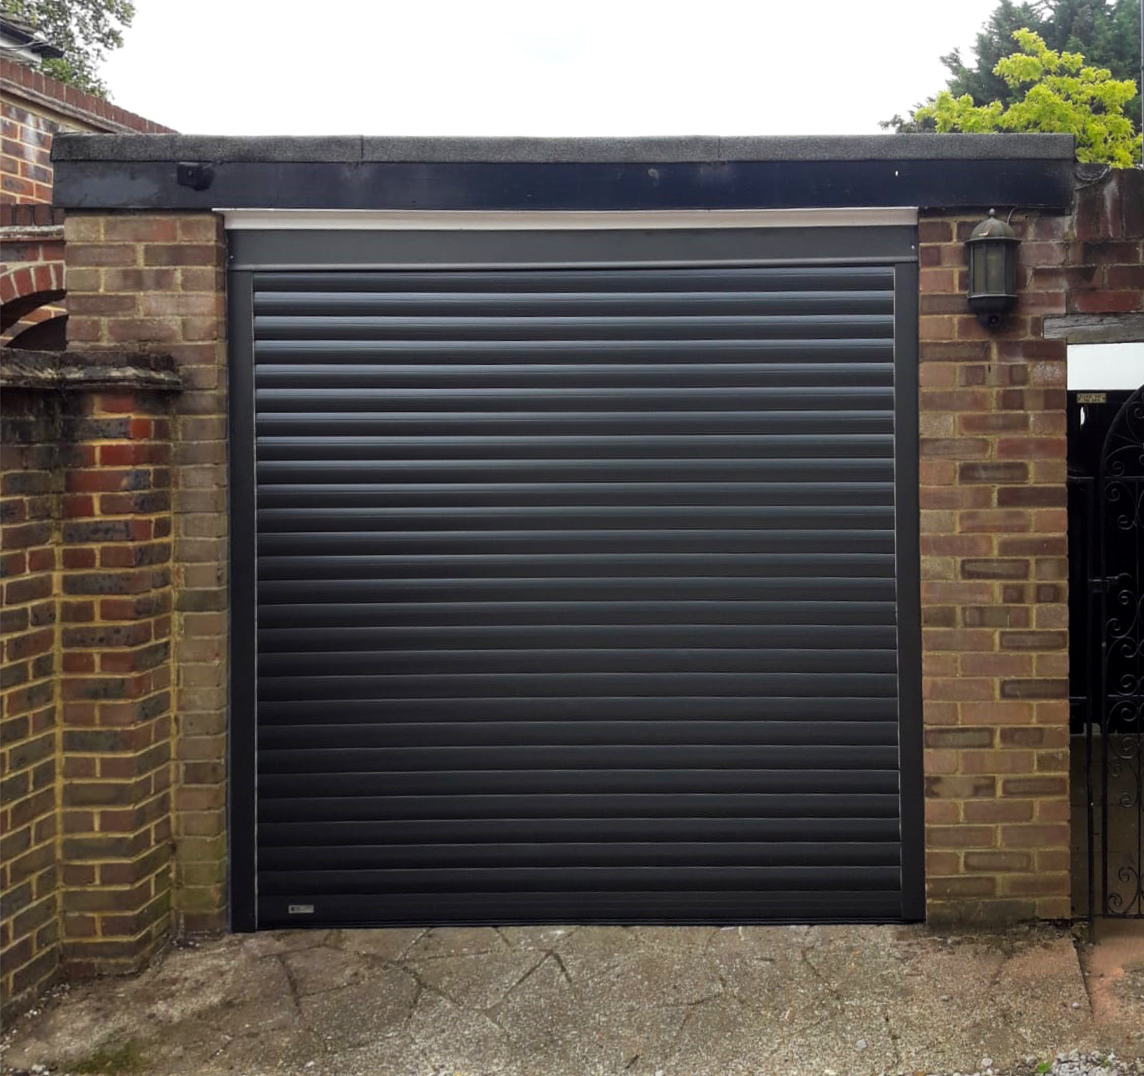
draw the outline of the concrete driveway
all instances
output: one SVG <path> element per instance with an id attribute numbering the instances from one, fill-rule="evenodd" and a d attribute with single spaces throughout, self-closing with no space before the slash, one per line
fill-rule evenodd
<path id="1" fill-rule="evenodd" d="M 998 1072 L 1019 1063 L 1028 1071 L 1060 1050 L 1116 1048 L 1121 1056 L 1144 1053 L 1144 992 L 1144 945 L 1139 954 L 1141 983 L 1105 989 L 1097 1020 L 1071 936 L 1050 928 L 949 937 L 918 927 L 626 928 L 621 927 L 304 931 L 228 937 L 174 950 L 138 978 L 81 985 L 17 1025 L 5 1059 L 11 1070 L 50 1065 L 51 1071 L 127 1071 L 165 1076 L 407 1076 L 462 1072 L 471 1076 L 701 1076 L 974 1072 L 988 1059 Z M 1116 977 L 1110 963 L 1100 978 Z"/>

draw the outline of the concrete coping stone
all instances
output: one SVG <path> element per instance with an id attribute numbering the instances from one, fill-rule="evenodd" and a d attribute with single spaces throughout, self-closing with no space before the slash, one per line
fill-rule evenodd
<path id="1" fill-rule="evenodd" d="M 53 140 L 52 159 L 59 161 L 188 161 L 222 163 L 569 163 L 710 163 L 744 161 L 792 161 L 991 160 L 1073 160 L 1075 139 L 1069 134 L 894 134 L 859 136 L 801 136 L 574 138 L 382 137 L 378 136 L 303 137 L 112 134 L 60 134 Z"/>
<path id="2" fill-rule="evenodd" d="M 0 352 L 0 388 L 45 391 L 85 392 L 115 390 L 130 390 L 158 392 L 177 392 L 182 390 L 182 381 L 171 355 L 120 351 L 39 351 L 4 347 Z"/>

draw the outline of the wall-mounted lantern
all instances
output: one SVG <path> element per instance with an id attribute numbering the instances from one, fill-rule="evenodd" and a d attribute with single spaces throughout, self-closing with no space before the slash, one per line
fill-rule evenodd
<path id="1" fill-rule="evenodd" d="M 988 218 L 975 228 L 966 242 L 968 253 L 968 303 L 982 325 L 988 328 L 999 328 L 1017 301 L 1017 247 L 1020 241 L 1008 224 L 996 218 L 995 211 L 991 209 Z"/>

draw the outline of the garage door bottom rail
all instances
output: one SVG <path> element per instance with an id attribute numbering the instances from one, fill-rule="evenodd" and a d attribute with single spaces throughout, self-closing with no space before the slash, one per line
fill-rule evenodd
<path id="1" fill-rule="evenodd" d="M 260 897 L 258 929 L 345 927 L 387 927 L 509 925 L 572 923 L 584 925 L 746 925 L 755 923 L 830 922 L 887 922 L 901 919 L 901 896 L 896 893 L 842 893 L 836 891 L 804 893 L 650 893 L 555 896 L 551 894 L 465 894 L 429 900 L 415 894 L 379 901 L 377 897 L 331 896 Z M 792 908 L 802 909 L 799 915 L 792 915 Z"/>

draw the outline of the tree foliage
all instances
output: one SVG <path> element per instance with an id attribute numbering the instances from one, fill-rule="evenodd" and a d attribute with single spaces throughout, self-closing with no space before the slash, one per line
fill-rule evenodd
<path id="1" fill-rule="evenodd" d="M 1083 54 L 1052 51 L 1038 34 L 1025 28 L 1013 32 L 1020 50 L 999 60 L 993 71 L 1011 91 L 1022 95 L 1006 106 L 1000 99 L 978 106 L 969 93 L 956 97 L 948 90 L 941 91 L 933 102 L 915 110 L 914 119 L 940 132 L 1040 131 L 1073 133 L 1076 138 L 1078 160 L 1089 162 L 1106 162 L 1118 167 L 1129 167 L 1141 161 L 1141 140 L 1123 109 L 1136 92 L 1135 81 L 1114 79 L 1108 69 L 1086 65 Z"/>
<path id="2" fill-rule="evenodd" d="M 63 58 L 45 60 L 42 66 L 48 74 L 78 88 L 102 97 L 108 97 L 108 89 L 97 73 L 108 52 L 122 47 L 122 31 L 130 25 L 135 13 L 133 0 L 0 0 L 4 12 L 15 16 L 31 24 L 49 41 L 63 51 Z"/>
<path id="3" fill-rule="evenodd" d="M 1082 53 L 1091 66 L 1109 69 L 1114 80 L 1136 79 L 1140 68 L 1140 34 L 1141 0 L 1030 0 L 1020 3 L 1002 0 L 977 35 L 971 67 L 957 48 L 940 58 L 950 75 L 946 88 L 955 99 L 968 94 L 975 105 L 982 106 L 997 100 L 1007 107 L 1022 99 L 1024 90 L 1010 84 L 995 71 L 998 62 L 1015 51 L 1014 31 L 1027 28 L 1039 35 L 1050 51 Z M 898 115 L 881 126 L 902 131 L 934 130 L 931 122 L 917 119 L 917 107 L 908 119 Z M 1141 130 L 1141 86 L 1124 108 L 1137 131 Z M 924 104 L 934 106 L 937 98 L 931 96 Z"/>

